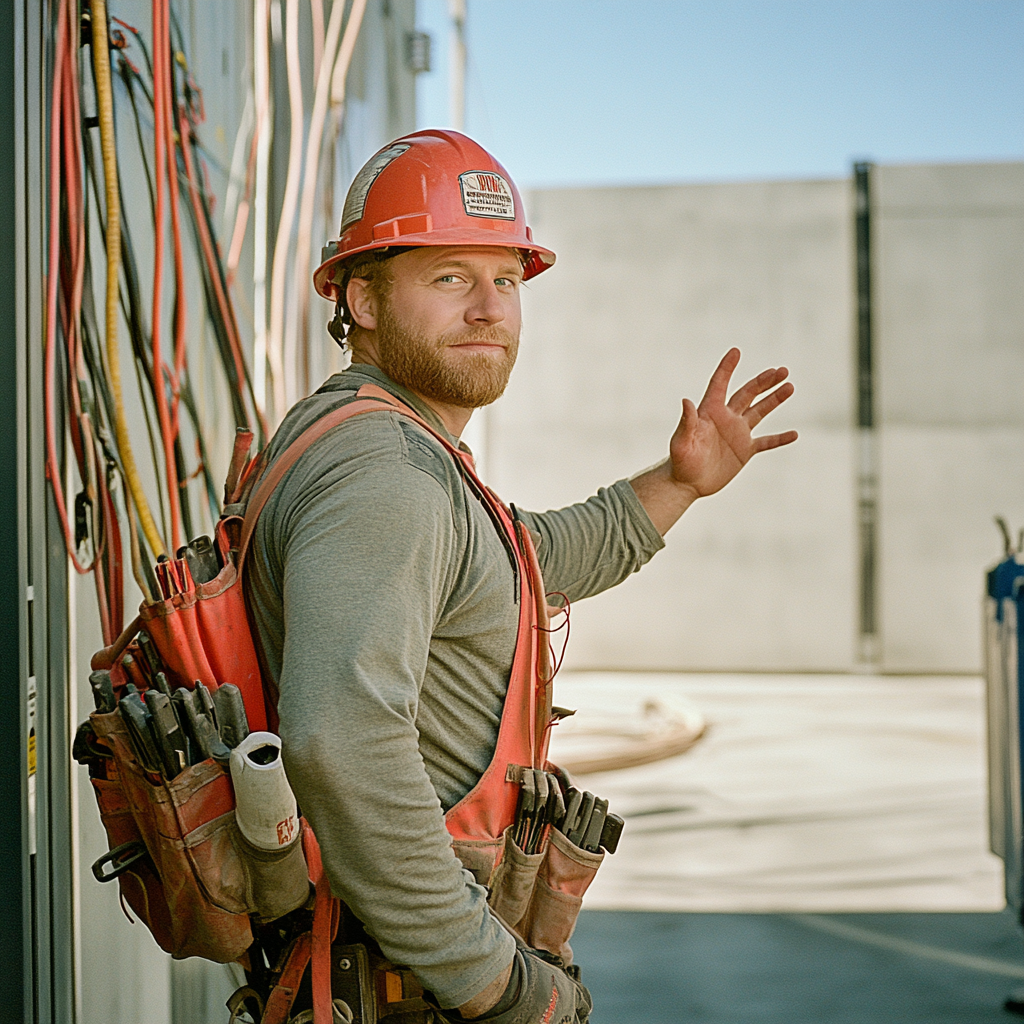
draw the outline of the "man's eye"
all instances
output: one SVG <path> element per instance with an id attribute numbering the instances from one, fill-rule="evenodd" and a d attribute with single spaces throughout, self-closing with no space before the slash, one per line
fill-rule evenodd
<path id="1" fill-rule="evenodd" d="M 456 275 L 452 274 L 448 274 L 442 276 L 438 278 L 438 281 L 444 283 L 455 283 L 457 279 Z"/>
<path id="2" fill-rule="evenodd" d="M 514 286 L 516 283 L 514 279 L 508 278 L 496 278 L 494 282 L 498 287 L 505 287 Z"/>

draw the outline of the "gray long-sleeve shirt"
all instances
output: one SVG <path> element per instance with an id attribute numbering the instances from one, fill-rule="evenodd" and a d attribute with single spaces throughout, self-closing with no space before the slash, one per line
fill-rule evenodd
<path id="1" fill-rule="evenodd" d="M 451 457 L 435 438 L 407 418 L 383 411 L 363 414 L 334 429 L 303 455 L 270 498 L 259 520 L 247 564 L 246 585 L 269 670 L 278 682 L 280 726 L 286 770 L 303 813 L 318 836 L 332 890 L 349 906 L 392 961 L 408 965 L 443 1006 L 459 1006 L 487 985 L 512 959 L 513 941 L 486 907 L 486 891 L 463 869 L 452 849 L 442 815 L 476 784 L 493 755 L 516 639 L 518 617 L 509 558 L 482 504 L 468 492 Z M 627 481 L 620 481 L 579 505 L 522 517 L 539 538 L 538 555 L 546 587 L 574 600 L 604 591 L 638 569 L 664 544 Z M 375 368 L 359 364 L 331 378 L 319 392 L 292 408 L 271 444 L 272 457 L 364 383 L 378 383 L 414 409 L 434 428 L 457 444 L 431 409 Z"/>

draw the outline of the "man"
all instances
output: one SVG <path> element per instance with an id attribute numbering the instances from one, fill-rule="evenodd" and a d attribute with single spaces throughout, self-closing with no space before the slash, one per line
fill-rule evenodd
<path id="1" fill-rule="evenodd" d="M 285 764 L 301 808 L 316 832 L 333 892 L 343 900 L 392 962 L 408 965 L 449 1020 L 481 1019 L 521 1024 L 585 1021 L 590 1008 L 586 990 L 552 958 L 538 957 L 520 945 L 487 906 L 487 891 L 465 870 L 453 850 L 444 815 L 477 786 L 493 758 L 505 702 L 516 649 L 520 609 L 515 563 L 480 494 L 471 489 L 451 452 L 473 412 L 502 395 L 516 358 L 520 329 L 520 285 L 553 264 L 555 255 L 532 242 L 518 194 L 504 169 L 474 142 L 452 131 L 426 131 L 400 139 L 376 155 L 356 177 L 346 201 L 339 240 L 328 247 L 315 279 L 318 290 L 338 303 L 331 331 L 351 348 L 352 365 L 290 411 L 271 446 L 272 458 L 319 419 L 371 384 L 411 408 L 429 428 L 382 408 L 334 428 L 304 454 L 273 494 L 259 520 L 246 583 L 269 671 L 277 685 Z M 519 515 L 535 540 L 546 589 L 576 599 L 601 592 L 637 570 L 663 545 L 662 537 L 694 500 L 721 489 L 755 453 L 795 441 L 795 431 L 753 440 L 751 430 L 793 392 L 785 369 L 768 369 L 725 400 L 740 355 L 734 348 L 722 360 L 699 407 L 686 400 L 665 461 L 628 481 L 620 481 L 581 504 L 553 512 Z"/>

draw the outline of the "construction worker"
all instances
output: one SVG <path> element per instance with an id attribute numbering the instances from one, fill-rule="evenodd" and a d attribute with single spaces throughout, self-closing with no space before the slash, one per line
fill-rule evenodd
<path id="1" fill-rule="evenodd" d="M 517 570 L 484 499 L 472 489 L 451 450 L 474 412 L 503 393 L 516 358 L 520 331 L 520 285 L 554 264 L 554 254 L 533 242 L 518 193 L 506 171 L 482 147 L 456 132 L 433 130 L 408 135 L 381 150 L 356 176 L 345 203 L 339 239 L 328 246 L 314 283 L 338 308 L 330 330 L 351 351 L 351 365 L 289 411 L 270 447 L 271 460 L 311 424 L 359 394 L 385 393 L 416 414 L 424 425 L 387 409 L 354 418 L 330 432 L 303 454 L 271 496 L 258 522 L 247 570 L 247 594 L 269 674 L 276 684 L 285 766 L 302 811 L 316 833 L 331 886 L 391 962 L 409 966 L 443 1019 L 525 1024 L 570 1024 L 587 1020 L 591 1000 L 576 971 L 525 947 L 488 908 L 485 874 L 467 872 L 452 846 L 451 813 L 480 784 L 493 760 L 502 717 L 524 713 L 504 702 L 521 636 Z M 574 600 L 604 591 L 640 568 L 663 546 L 662 537 L 694 500 L 722 489 L 755 453 L 793 442 L 795 431 L 753 439 L 752 428 L 793 393 L 785 369 L 767 369 L 726 399 L 740 353 L 733 348 L 717 368 L 699 407 L 687 399 L 665 461 L 629 480 L 618 481 L 581 504 L 543 514 L 517 513 L 533 537 L 546 588 Z"/>

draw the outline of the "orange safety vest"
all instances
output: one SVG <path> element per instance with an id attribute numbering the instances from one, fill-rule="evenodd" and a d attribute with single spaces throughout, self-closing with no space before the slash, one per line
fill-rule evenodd
<path id="1" fill-rule="evenodd" d="M 359 388 L 355 398 L 312 424 L 256 479 L 252 480 L 239 547 L 239 568 L 244 564 L 260 513 L 280 482 L 310 446 L 334 428 L 357 415 L 388 410 L 410 418 L 439 441 L 454 458 L 468 487 L 484 504 L 497 528 L 504 534 L 517 562 L 519 619 L 514 656 L 495 750 L 490 764 L 474 788 L 446 813 L 446 824 L 460 858 L 482 884 L 486 884 L 501 854 L 504 830 L 514 822 L 519 791 L 516 767 L 544 768 L 546 762 L 552 714 L 549 644 L 542 630 L 548 627 L 547 603 L 537 557 L 529 531 L 479 478 L 471 455 L 459 449 L 394 396 L 377 385 L 367 384 Z M 270 720 L 276 726 L 276 692 L 268 693 Z"/>

